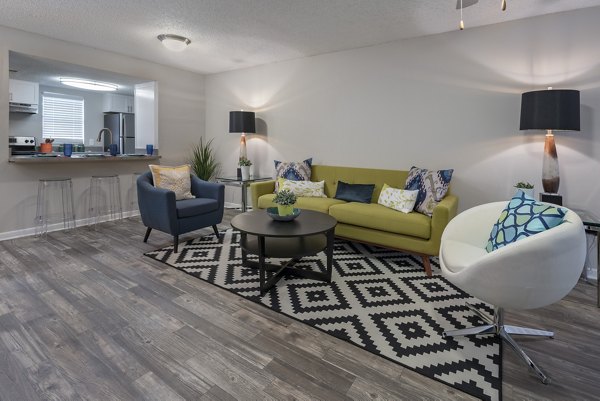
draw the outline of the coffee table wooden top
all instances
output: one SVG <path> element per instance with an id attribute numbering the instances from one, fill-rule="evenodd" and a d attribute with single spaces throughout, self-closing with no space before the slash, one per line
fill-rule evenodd
<path id="1" fill-rule="evenodd" d="M 261 236 L 272 237 L 298 237 L 324 233 L 334 228 L 337 224 L 337 220 L 325 213 L 308 210 L 303 209 L 298 217 L 291 221 L 276 221 L 269 217 L 266 210 L 256 210 L 240 214 L 234 217 L 230 223 L 233 228 L 245 233 Z"/>

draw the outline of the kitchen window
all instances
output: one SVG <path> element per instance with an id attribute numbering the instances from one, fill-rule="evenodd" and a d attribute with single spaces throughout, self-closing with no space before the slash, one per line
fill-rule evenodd
<path id="1" fill-rule="evenodd" d="M 80 97 L 47 92 L 43 94 L 42 107 L 42 138 L 53 138 L 58 143 L 69 143 L 73 142 L 80 143 L 84 143 L 84 99 Z"/>

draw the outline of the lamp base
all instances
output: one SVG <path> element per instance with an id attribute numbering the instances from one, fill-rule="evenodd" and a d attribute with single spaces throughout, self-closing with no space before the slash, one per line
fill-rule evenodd
<path id="1" fill-rule="evenodd" d="M 562 196 L 556 193 L 539 193 L 540 201 L 557 205 L 562 206 L 563 202 L 562 201 Z"/>

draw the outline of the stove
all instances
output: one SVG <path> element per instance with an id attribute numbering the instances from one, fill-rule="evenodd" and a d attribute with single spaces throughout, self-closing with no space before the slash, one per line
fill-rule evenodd
<path id="1" fill-rule="evenodd" d="M 9 136 L 9 144 L 10 154 L 14 156 L 17 155 L 34 155 L 39 153 L 39 151 L 36 151 L 36 138 L 32 136 Z"/>

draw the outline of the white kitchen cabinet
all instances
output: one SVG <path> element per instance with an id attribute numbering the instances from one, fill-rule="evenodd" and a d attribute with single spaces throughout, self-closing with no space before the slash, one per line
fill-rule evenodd
<path id="1" fill-rule="evenodd" d="M 39 101 L 39 84 L 35 82 L 26 81 L 11 79 L 9 81 L 9 102 L 14 103 L 27 104 L 34 105 L 38 105 Z"/>
<path id="2" fill-rule="evenodd" d="M 103 106 L 104 112 L 111 112 L 130 113 L 134 113 L 134 97 L 132 96 L 113 94 L 104 94 Z"/>

